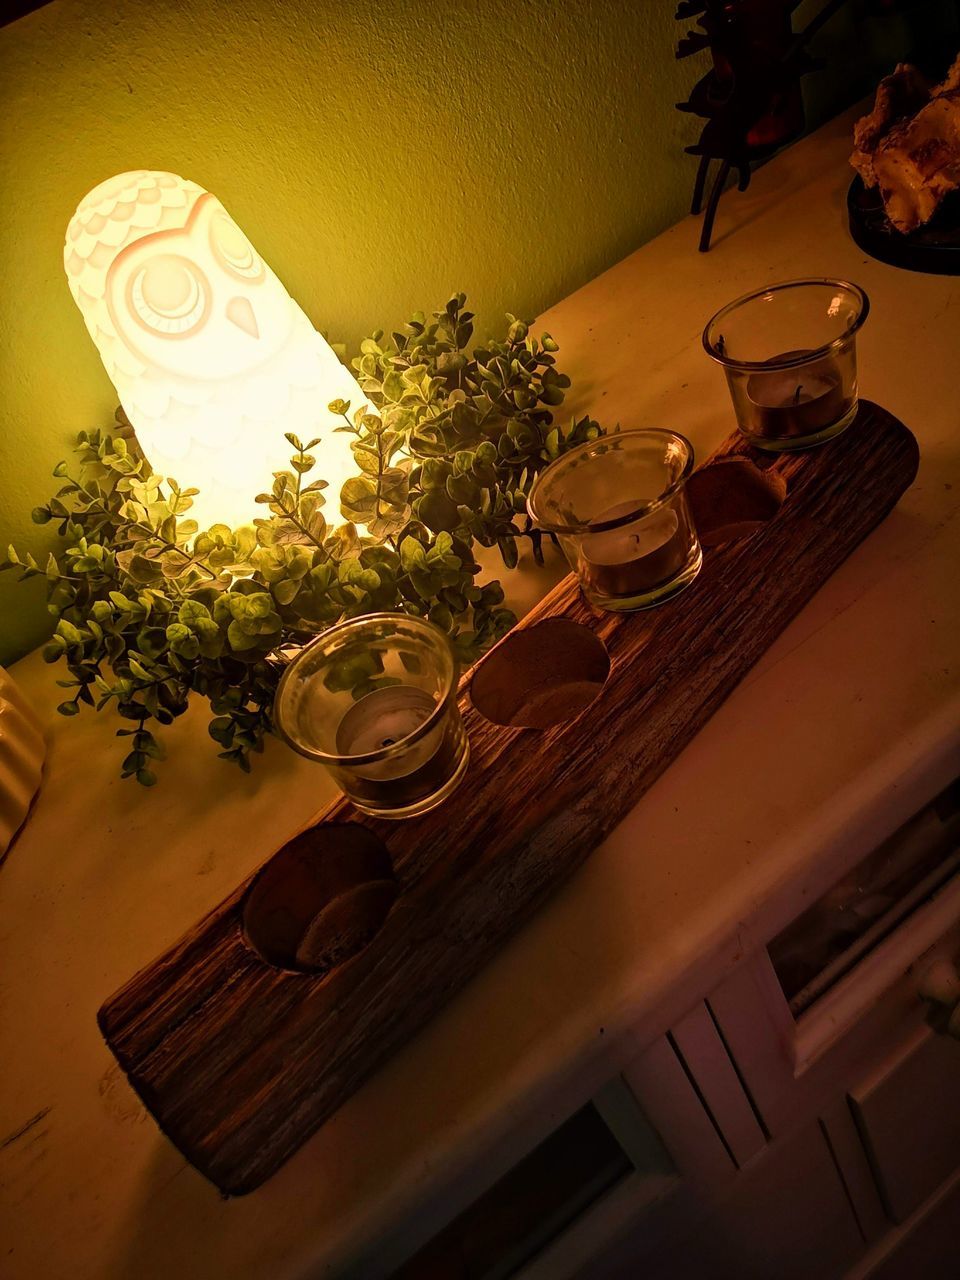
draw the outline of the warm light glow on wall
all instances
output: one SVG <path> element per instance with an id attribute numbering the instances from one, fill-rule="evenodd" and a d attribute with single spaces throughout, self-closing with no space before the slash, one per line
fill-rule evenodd
<path id="1" fill-rule="evenodd" d="M 292 431 L 306 441 L 320 435 L 317 472 L 331 484 L 327 494 L 331 519 L 339 520 L 339 491 L 345 479 L 356 472 L 347 435 L 333 431 L 341 423 L 326 408 L 334 398 L 351 401 L 351 414 L 366 401 L 357 383 L 213 194 L 171 173 L 142 171 L 120 174 L 97 186 L 82 200 L 68 228 L 63 257 L 71 289 L 144 453 L 156 473 L 201 489 L 190 515 L 204 528 L 219 521 L 236 527 L 268 512 L 254 497 L 270 487 L 274 470 L 289 469 L 290 447 L 283 434 Z"/>

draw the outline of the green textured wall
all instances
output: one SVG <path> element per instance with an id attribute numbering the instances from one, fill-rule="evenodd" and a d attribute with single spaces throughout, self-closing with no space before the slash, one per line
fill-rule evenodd
<path id="1" fill-rule="evenodd" d="M 111 173 L 141 167 L 179 171 L 217 194 L 322 331 L 354 345 L 365 332 L 466 289 L 480 315 L 481 332 L 505 310 L 533 316 L 685 213 L 693 173 L 682 147 L 696 138 L 698 123 L 675 111 L 699 70 L 672 57 L 678 30 L 671 0 L 450 0 L 441 6 L 400 0 L 318 0 L 269 4 L 259 0 L 114 0 L 113 4 L 56 1 L 0 30 L 0 186 L 2 205 L 0 331 L 0 539 L 40 553 L 51 534 L 29 521 L 29 510 L 50 495 L 50 468 L 66 453 L 76 429 L 109 423 L 116 398 L 67 289 L 61 266 L 62 233 L 80 196 Z M 40 582 L 18 587 L 9 573 L 0 578 L 0 662 L 8 662 L 37 643 L 49 627 Z"/>

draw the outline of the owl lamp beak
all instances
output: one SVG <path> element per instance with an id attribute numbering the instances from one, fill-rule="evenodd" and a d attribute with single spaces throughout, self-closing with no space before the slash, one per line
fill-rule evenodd
<path id="1" fill-rule="evenodd" d="M 318 474 L 328 482 L 328 502 L 338 510 L 342 484 L 357 472 L 347 434 L 335 432 L 341 421 L 326 408 L 334 400 L 350 401 L 353 412 L 366 404 L 361 388 L 214 195 L 173 173 L 140 170 L 118 175 L 95 187 L 81 202 L 65 234 L 64 265 L 73 295 L 153 472 L 199 490 L 190 514 L 203 529 L 220 522 L 235 528 L 265 514 L 254 498 L 271 485 L 273 473 L 290 468 L 290 449 L 284 433 L 319 439 Z"/>
<path id="2" fill-rule="evenodd" d="M 249 299 L 242 297 L 234 297 L 228 303 L 226 309 L 226 316 L 231 322 L 254 339 L 259 339 L 260 334 L 252 304 Z"/>

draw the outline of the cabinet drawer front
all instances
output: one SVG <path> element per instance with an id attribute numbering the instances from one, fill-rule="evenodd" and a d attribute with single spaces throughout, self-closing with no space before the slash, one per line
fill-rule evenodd
<path id="1" fill-rule="evenodd" d="M 850 1101 L 889 1215 L 897 1222 L 903 1222 L 954 1170 L 960 1160 L 960 1042 L 923 1028 L 864 1082 L 849 1092 Z"/>
<path id="2" fill-rule="evenodd" d="M 923 978 L 936 958 L 946 971 L 960 956 L 960 782 L 958 778 L 946 787 L 793 922 L 710 993 L 706 1002 L 767 1131 L 775 1135 L 828 1106 L 925 1026 L 931 1009 Z"/>
<path id="3" fill-rule="evenodd" d="M 767 950 L 792 1014 L 799 1018 L 831 992 L 851 972 L 960 869 L 960 781 L 959 777 L 844 875 L 771 941 Z"/>

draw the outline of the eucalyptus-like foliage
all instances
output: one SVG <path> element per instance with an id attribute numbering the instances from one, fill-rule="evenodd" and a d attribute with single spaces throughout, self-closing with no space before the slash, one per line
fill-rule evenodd
<path id="1" fill-rule="evenodd" d="M 525 514 L 526 494 L 535 475 L 565 449 L 601 434 L 589 417 L 560 428 L 553 420 L 570 380 L 555 370 L 556 343 L 546 334 L 538 340 L 511 315 L 506 339 L 467 353 L 473 318 L 458 294 L 428 322 L 419 313 L 387 342 L 380 331 L 362 343 L 356 366 L 363 391 L 378 414 L 339 401 L 330 406 L 351 434 L 357 473 L 340 492 L 340 518 L 329 519 L 323 478 L 315 477 L 317 439 L 305 443 L 290 433 L 291 463 L 258 498 L 265 517 L 235 530 L 219 524 L 201 532 L 188 515 L 196 491 L 151 473 L 122 409 L 112 430 L 79 433 L 75 466 L 60 462 L 53 472 L 63 483 L 49 503 L 33 511 L 35 523 L 57 522 L 63 546 L 42 565 L 11 547 L 1 568 L 19 568 L 21 579 L 46 575 L 49 609 L 59 621 L 42 656 L 67 665 L 61 714 L 75 716 L 82 705 L 114 708 L 126 723 L 116 734 L 128 740 L 121 773 L 151 786 L 164 748 L 150 725 L 168 725 L 185 710 L 193 692 L 207 699 L 213 715 L 208 729 L 224 757 L 249 770 L 249 752 L 262 750 L 279 678 L 292 654 L 315 635 L 342 620 L 376 611 L 398 611 L 428 617 L 449 634 L 463 665 L 473 662 L 515 623 L 498 581 L 481 584 L 473 545 L 497 546 L 507 568 L 517 565 L 521 537 L 541 560 L 540 536 Z M 352 691 L 358 698 L 375 686 L 376 673 L 365 672 Z"/>

